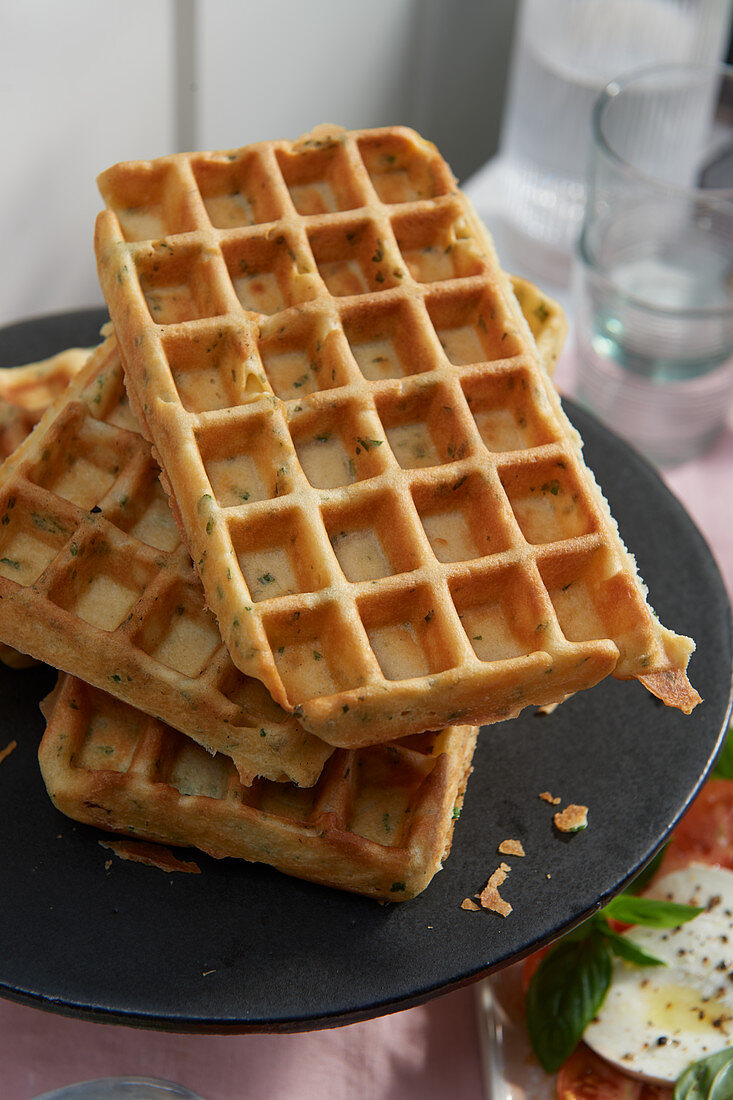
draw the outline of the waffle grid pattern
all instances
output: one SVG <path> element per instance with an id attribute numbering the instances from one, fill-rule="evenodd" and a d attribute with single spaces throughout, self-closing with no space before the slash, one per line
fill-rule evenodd
<path id="1" fill-rule="evenodd" d="M 62 676 L 55 692 L 43 706 L 49 722 L 38 755 L 48 791 L 58 808 L 75 820 L 142 839 L 199 848 L 216 857 L 230 856 L 267 863 L 289 874 L 392 901 L 404 900 L 422 891 L 448 853 L 478 731 L 470 726 L 425 734 L 406 742 L 356 750 L 336 750 L 314 787 L 307 789 L 261 779 L 245 788 L 228 758 L 211 756 L 183 735 L 80 681 Z"/>
<path id="2" fill-rule="evenodd" d="M 119 356 L 113 340 L 103 346 L 44 423 L 5 464 L 0 475 L 0 628 L 3 641 L 55 666 L 71 671 L 156 715 L 163 716 L 212 751 L 228 752 L 247 783 L 260 773 L 276 781 L 291 777 L 304 785 L 315 782 L 331 750 L 273 703 L 261 685 L 237 671 L 222 643 L 213 617 L 205 608 L 201 588 L 175 524 L 147 445 L 139 435 L 126 398 Z"/>
<path id="3" fill-rule="evenodd" d="M 22 441 L 37 423 L 45 409 L 64 389 L 90 357 L 92 349 L 69 348 L 45 360 L 16 367 L 0 368 L 0 460 L 5 459 Z"/>
<path id="4" fill-rule="evenodd" d="M 225 154 L 196 154 L 117 166 L 99 178 L 107 207 L 96 223 L 100 277 L 122 349 L 133 403 L 156 447 L 186 539 L 236 666 L 262 680 L 275 699 L 333 745 L 367 744 L 455 721 L 491 721 L 510 716 L 529 703 L 551 703 L 610 674 L 630 677 L 669 668 L 670 658 L 603 500 L 581 459 L 578 441 L 537 358 L 536 348 L 486 237 L 437 151 L 405 130 L 318 134 L 297 144 L 272 143 Z"/>

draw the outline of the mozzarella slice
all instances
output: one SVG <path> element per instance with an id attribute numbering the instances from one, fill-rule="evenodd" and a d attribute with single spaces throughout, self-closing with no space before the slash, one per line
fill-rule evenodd
<path id="1" fill-rule="evenodd" d="M 647 953 L 668 963 L 663 967 L 636 967 L 621 960 L 614 961 L 612 983 L 599 1014 L 586 1030 L 584 1040 L 598 1054 L 627 1073 L 654 1083 L 673 1083 L 690 1063 L 733 1045 L 733 872 L 696 863 L 659 879 L 644 895 L 648 897 L 704 907 L 706 912 L 676 929 L 633 928 L 624 935 Z"/>

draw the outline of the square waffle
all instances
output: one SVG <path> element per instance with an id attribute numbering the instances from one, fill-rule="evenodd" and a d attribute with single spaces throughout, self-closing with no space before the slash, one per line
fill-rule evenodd
<path id="1" fill-rule="evenodd" d="M 4 459 L 17 447 L 36 424 L 47 407 L 62 391 L 90 357 L 92 349 L 70 348 L 41 361 L 14 367 L 0 368 L 0 460 Z"/>
<path id="2" fill-rule="evenodd" d="M 349 132 L 324 128 L 297 142 L 262 143 L 227 153 L 195 153 L 116 165 L 98 179 L 107 207 L 97 219 L 96 248 L 100 279 L 123 355 L 130 398 L 157 453 L 174 509 L 233 662 L 263 682 L 275 700 L 328 742 L 347 747 L 387 740 L 455 722 L 488 722 L 510 717 L 529 704 L 549 704 L 612 674 L 641 680 L 664 700 L 689 712 L 699 699 L 684 673 L 694 644 L 662 628 L 646 605 L 644 589 L 582 453 L 487 235 L 435 148 L 404 128 Z"/>
<path id="3" fill-rule="evenodd" d="M 28 437 L 0 468 L 0 640 L 39 660 L 75 674 L 179 728 L 210 750 L 227 753 L 235 762 L 245 783 L 262 774 L 273 780 L 291 779 L 305 785 L 315 782 L 332 750 L 272 702 L 262 685 L 241 673 L 232 663 L 204 601 L 200 585 L 174 523 L 148 444 L 141 437 L 126 398 L 120 361 L 113 337 L 101 346 Z"/>
<path id="4" fill-rule="evenodd" d="M 76 820 L 136 838 L 198 848 L 217 858 L 232 857 L 269 864 L 290 875 L 392 901 L 405 900 L 423 891 L 447 855 L 469 772 L 477 734 L 476 727 L 455 727 L 392 744 L 354 750 L 339 749 L 331 756 L 315 786 L 307 789 L 261 779 L 246 788 L 229 758 L 210 755 L 184 735 L 72 677 L 61 676 L 57 689 L 44 706 L 48 724 L 38 755 L 47 790 L 59 810 Z"/>
<path id="5" fill-rule="evenodd" d="M 0 368 L 0 459 L 6 458 L 27 436 L 51 402 L 65 389 L 69 382 L 88 361 L 93 349 L 69 348 L 41 361 L 10 368 Z M 561 308 L 529 282 L 512 276 L 512 287 L 531 328 L 546 369 L 551 373 L 562 349 L 567 327 Z M 0 661 L 11 667 L 26 667 L 35 663 L 32 658 L 7 645 L 0 644 Z"/>
<path id="6" fill-rule="evenodd" d="M 0 461 L 4 460 L 26 437 L 38 421 L 47 407 L 89 359 L 92 349 L 70 348 L 43 360 L 18 367 L 0 368 Z M 11 646 L 0 644 L 0 661 L 11 667 L 18 668 L 28 667 L 36 662 Z"/>
<path id="7" fill-rule="evenodd" d="M 28 435 L 48 407 L 53 402 L 88 361 L 94 349 L 74 347 L 63 350 L 40 361 L 25 363 L 21 366 L 0 368 L 0 462 L 8 457 Z M 36 664 L 34 660 L 13 647 L 0 643 L 0 660 L 9 667 L 24 668 Z"/>
<path id="8" fill-rule="evenodd" d="M 515 276 L 510 276 L 511 286 L 520 308 L 534 338 L 540 360 L 548 374 L 552 377 L 567 337 L 567 320 L 561 307 L 528 280 Z"/>

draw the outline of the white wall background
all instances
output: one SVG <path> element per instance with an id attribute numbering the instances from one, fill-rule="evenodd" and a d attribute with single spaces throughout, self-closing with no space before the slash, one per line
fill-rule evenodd
<path id="1" fill-rule="evenodd" d="M 246 21 L 241 21 L 242 0 L 207 0 L 195 10 L 201 79 L 197 123 L 210 146 L 220 149 L 273 137 L 294 136 L 313 128 L 314 119 L 349 126 L 372 125 L 408 112 L 411 106 L 416 52 L 413 47 L 417 29 L 414 8 L 411 0 L 370 0 L 364 3 L 312 0 L 295 4 L 292 0 L 277 0 L 251 5 L 252 13 Z M 211 78 L 218 72 L 227 78 Z M 284 123 L 289 133 L 281 133 Z"/>
<path id="2" fill-rule="evenodd" d="M 33 315 L 101 303 L 92 248 L 94 218 L 100 206 L 94 178 L 102 170 L 120 159 L 147 158 L 186 148 L 232 148 L 258 139 L 294 137 L 326 120 L 352 127 L 401 122 L 412 125 L 437 142 L 460 178 L 486 161 L 496 148 L 515 0 L 116 0 L 0 0 L 0 125 L 5 161 L 0 178 L 0 325 Z"/>
<path id="3" fill-rule="evenodd" d="M 98 204 L 94 177 L 107 164 L 129 156 L 149 156 L 170 143 L 174 113 L 171 79 L 172 47 L 170 34 L 171 2 L 127 0 L 122 5 L 76 0 L 41 3 L 36 0 L 4 0 L 0 5 L 0 130 L 5 161 L 0 178 L 0 233 L 2 264 L 0 271 L 0 322 L 99 300 L 92 247 L 93 216 Z"/>

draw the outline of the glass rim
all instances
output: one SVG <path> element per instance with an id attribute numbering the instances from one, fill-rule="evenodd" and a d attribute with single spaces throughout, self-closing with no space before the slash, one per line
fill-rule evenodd
<path id="1" fill-rule="evenodd" d="M 733 296 L 729 305 L 684 307 L 658 305 L 617 286 L 608 269 L 596 261 L 587 245 L 587 227 L 584 226 L 579 236 L 576 251 L 576 259 L 593 278 L 600 279 L 613 293 L 619 300 L 635 309 L 642 310 L 651 315 L 668 320 L 725 318 L 733 316 Z"/>
<path id="2" fill-rule="evenodd" d="M 614 149 L 603 132 L 603 119 L 605 112 L 621 94 L 638 82 L 656 74 L 664 74 L 715 75 L 733 84 L 733 65 L 722 63 L 700 64 L 692 62 L 669 62 L 636 68 L 609 81 L 598 95 L 592 110 L 592 132 L 595 148 L 629 175 L 660 191 L 686 198 L 703 197 L 711 201 L 721 200 L 733 201 L 733 187 L 719 188 L 704 188 L 670 183 L 643 171 Z"/>

